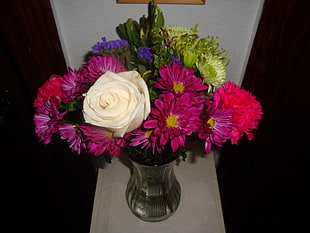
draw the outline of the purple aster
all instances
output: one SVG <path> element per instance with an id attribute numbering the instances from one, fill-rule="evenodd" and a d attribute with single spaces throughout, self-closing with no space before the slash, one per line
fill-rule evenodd
<path id="1" fill-rule="evenodd" d="M 71 151 L 75 151 L 79 154 L 81 153 L 81 149 L 85 149 L 86 147 L 84 141 L 83 143 L 83 138 L 81 133 L 75 125 L 71 124 L 63 123 L 65 124 L 60 125 L 58 130 L 62 139 L 67 140 L 68 143 L 70 148 L 73 150 Z"/>
<path id="2" fill-rule="evenodd" d="M 66 113 L 66 112 L 59 114 L 58 107 L 59 104 L 59 100 L 54 96 L 53 96 L 47 100 L 42 106 L 37 109 L 37 113 L 34 114 L 34 117 L 35 131 L 38 137 L 44 144 L 48 144 L 50 141 L 53 134 L 58 131 L 58 128 L 62 118 Z"/>
<path id="3" fill-rule="evenodd" d="M 143 59 L 147 59 L 148 61 L 152 63 L 154 59 L 154 57 L 151 51 L 151 48 L 147 47 L 139 47 L 137 53 L 137 54 L 139 57 L 139 58 Z"/>
<path id="4" fill-rule="evenodd" d="M 97 42 L 93 47 L 93 54 L 99 55 L 100 54 L 101 44 L 103 43 Z"/>
<path id="5" fill-rule="evenodd" d="M 205 139 L 205 149 L 206 153 L 209 153 L 213 144 L 218 146 L 222 146 L 225 141 L 231 137 L 230 133 L 234 128 L 235 126 L 233 122 L 233 109 L 229 108 L 225 109 L 221 109 L 217 107 L 217 106 L 213 101 L 206 99 L 206 110 L 203 118 L 200 123 L 200 126 L 198 130 L 198 135 L 200 139 Z"/>
<path id="6" fill-rule="evenodd" d="M 93 48 L 93 53 L 99 55 L 101 49 L 104 50 L 108 50 L 115 49 L 120 47 L 124 47 L 128 45 L 128 41 L 124 40 L 117 40 L 107 41 L 105 36 L 104 38 L 103 36 L 102 41 L 104 42 L 99 42 L 94 45 Z"/>
<path id="7" fill-rule="evenodd" d="M 88 72 L 89 70 L 87 79 L 88 78 L 87 82 L 91 82 L 92 83 L 94 82 L 102 75 L 107 71 L 111 71 L 115 73 L 123 72 L 127 70 L 126 69 L 122 63 L 117 59 L 115 57 L 109 56 L 93 56 L 88 60 L 87 64 L 84 65 Z"/>
<path id="8" fill-rule="evenodd" d="M 113 41 L 108 41 L 104 43 L 101 45 L 104 50 L 110 50 L 115 49 L 120 47 L 124 47 L 128 45 L 128 41 L 124 40 L 111 40 Z"/>
<path id="9" fill-rule="evenodd" d="M 86 126 L 80 126 L 81 131 L 86 135 L 87 148 L 89 152 L 95 154 L 93 155 L 98 156 L 104 153 L 105 152 L 109 152 L 110 156 L 114 156 L 118 157 L 120 153 L 120 148 L 126 146 L 126 136 L 122 138 L 114 138 L 112 132 L 102 129 Z"/>
<path id="10" fill-rule="evenodd" d="M 75 99 L 75 97 L 82 95 L 82 93 L 86 91 L 85 81 L 88 74 L 87 70 L 84 68 L 82 68 L 77 71 L 70 68 L 69 67 L 69 72 L 63 76 L 63 79 L 61 85 L 63 92 L 63 101 L 64 103 L 68 103 Z"/>
<path id="11" fill-rule="evenodd" d="M 174 54 L 171 54 L 171 58 L 173 62 L 177 62 L 180 66 L 183 65 L 183 62 L 179 59 L 177 57 L 176 58 Z"/>

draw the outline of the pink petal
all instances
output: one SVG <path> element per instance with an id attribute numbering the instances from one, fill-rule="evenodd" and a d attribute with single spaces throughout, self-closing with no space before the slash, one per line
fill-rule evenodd
<path id="1" fill-rule="evenodd" d="M 178 141 L 178 140 L 179 139 L 175 138 L 171 140 L 171 145 L 173 153 L 174 152 L 176 152 L 179 146 Z"/>
<path id="2" fill-rule="evenodd" d="M 149 120 L 145 122 L 144 123 L 143 125 L 144 127 L 149 129 L 150 128 L 156 128 L 158 124 L 158 121 L 156 120 Z"/>

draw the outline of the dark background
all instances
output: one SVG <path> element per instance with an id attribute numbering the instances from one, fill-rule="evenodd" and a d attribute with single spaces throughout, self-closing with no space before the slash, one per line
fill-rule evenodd
<path id="1" fill-rule="evenodd" d="M 309 118 L 308 111 L 310 106 L 309 75 L 309 24 L 309 0 L 265 0 L 263 11 L 242 86 L 257 96 L 263 107 L 264 115 L 254 141 L 241 140 L 239 147 L 225 144 L 217 171 L 225 223 L 227 233 L 258 232 L 309 232 L 308 221 L 308 194 L 306 189 L 309 185 Z M 65 142 L 58 140 L 57 135 L 48 147 L 39 143 L 34 133 L 33 120 L 34 110 L 32 106 L 38 88 L 53 74 L 64 74 L 67 70 L 49 0 L 6 0 L 0 2 L 0 34 L 1 48 L 0 53 L 1 75 L 0 89 L 1 171 L 2 216 L 8 232 L 19 232 L 23 231 L 36 232 L 89 232 L 93 199 L 95 190 L 96 174 L 88 157 L 83 155 L 77 156 L 69 151 Z"/>
<path id="2" fill-rule="evenodd" d="M 310 231 L 308 216 L 309 192 L 305 189 L 309 187 L 309 158 L 310 154 L 309 143 L 309 115 L 308 110 L 310 106 L 309 77 L 310 54 L 309 41 L 309 1 L 292 0 L 286 1 L 266 0 L 261 18 L 242 85 L 256 96 L 263 106 L 264 115 L 254 141 L 243 140 L 238 147 L 226 144 L 218 169 L 218 176 L 224 215 L 227 232 L 292 232 L 297 233 Z"/>
<path id="3" fill-rule="evenodd" d="M 6 232 L 62 232 L 66 233 L 73 232 L 89 232 L 93 201 L 95 190 L 96 174 L 87 156 L 78 156 L 70 152 L 66 143 L 61 141 L 55 136 L 50 145 L 46 146 L 39 142 L 34 132 L 33 116 L 34 112 L 32 105 L 39 87 L 53 74 L 65 74 L 67 70 L 49 0 L 5 0 L 0 3 L 0 23 L 1 28 L 0 35 L 1 47 L 0 54 L 1 74 L 0 91 L 1 103 L 0 107 L 1 155 L 1 193 L 5 196 L 1 200 L 2 222 L 8 226 L 3 226 Z"/>

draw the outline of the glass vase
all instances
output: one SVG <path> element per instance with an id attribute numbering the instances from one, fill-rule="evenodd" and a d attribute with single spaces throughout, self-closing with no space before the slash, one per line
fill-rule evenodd
<path id="1" fill-rule="evenodd" d="M 126 194 L 126 200 L 131 211 L 140 219 L 151 222 L 155 222 L 164 220 L 170 217 L 176 210 L 180 201 L 181 190 L 180 185 L 175 176 L 174 171 L 175 160 L 166 164 L 150 166 L 137 163 L 131 160 L 133 167 L 132 173 L 127 185 Z"/>

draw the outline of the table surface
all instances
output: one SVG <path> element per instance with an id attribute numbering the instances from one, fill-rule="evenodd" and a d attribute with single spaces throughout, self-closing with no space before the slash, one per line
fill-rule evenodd
<path id="1" fill-rule="evenodd" d="M 213 154 L 202 155 L 196 152 L 188 152 L 188 157 L 185 161 L 179 161 L 174 168 L 175 174 L 181 186 L 181 200 L 178 208 L 174 214 L 166 220 L 159 222 L 146 222 L 139 219 L 132 214 L 126 202 L 125 195 L 126 186 L 130 175 L 130 164 L 128 160 L 125 156 L 121 156 L 120 159 L 113 159 L 111 164 L 107 164 L 102 168 L 99 169 L 95 196 L 92 217 L 90 233 L 152 233 L 156 232 L 167 233 L 187 233 L 191 232 L 196 233 L 225 233 L 225 231 L 217 180 Z"/>

